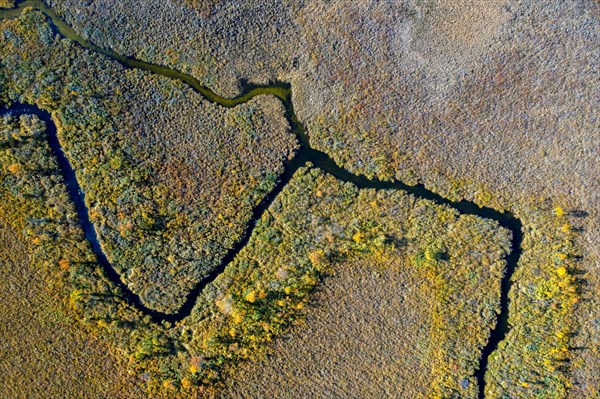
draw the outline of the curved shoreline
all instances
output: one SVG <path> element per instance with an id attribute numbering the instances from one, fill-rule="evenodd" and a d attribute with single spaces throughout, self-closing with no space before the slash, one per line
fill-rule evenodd
<path id="1" fill-rule="evenodd" d="M 182 320 L 190 314 L 202 290 L 218 276 L 248 242 L 257 222 L 300 167 L 309 162 L 341 181 L 353 183 L 359 188 L 402 190 L 418 198 L 427 200 L 456 209 L 460 213 L 495 220 L 500 226 L 512 231 L 511 250 L 506 257 L 506 269 L 501 281 L 500 302 L 500 312 L 486 344 L 482 349 L 480 362 L 474 374 L 479 386 L 479 399 L 485 399 L 485 374 L 490 356 L 505 337 L 510 328 L 508 323 L 509 311 L 509 301 L 508 294 L 512 285 L 511 279 L 522 252 L 522 222 L 511 213 L 477 205 L 467 200 L 453 201 L 425 188 L 424 184 L 408 185 L 400 181 L 386 181 L 368 178 L 363 175 L 356 175 L 337 165 L 329 155 L 311 147 L 308 135 L 293 110 L 291 84 L 279 82 L 267 85 L 245 85 L 242 94 L 234 98 L 227 98 L 220 96 L 207 87 L 202 85 L 198 79 L 173 69 L 124 56 L 92 44 L 83 39 L 50 8 L 40 0 L 19 1 L 14 9 L 0 9 L 0 19 L 19 17 L 25 7 L 32 7 L 46 14 L 52 27 L 61 35 L 77 43 L 84 48 L 101 54 L 120 63 L 125 67 L 141 69 L 183 82 L 209 101 L 225 107 L 233 107 L 246 102 L 259 95 L 273 95 L 281 101 L 285 109 L 285 116 L 300 145 L 293 158 L 285 162 L 285 168 L 276 185 L 252 211 L 252 216 L 239 241 L 230 249 L 217 267 L 197 284 L 188 294 L 184 303 L 177 313 L 169 314 L 156 311 L 145 306 L 141 300 L 121 279 L 119 274 L 111 265 L 102 249 L 94 227 L 90 221 L 84 195 L 76 178 L 75 173 L 63 151 L 57 136 L 57 131 L 50 114 L 34 105 L 16 104 L 0 111 L 0 116 L 5 115 L 35 114 L 45 122 L 50 146 L 54 155 L 57 159 L 71 200 L 74 204 L 87 240 L 107 276 L 122 292 L 126 300 L 157 323 L 165 321 L 173 323 Z"/>

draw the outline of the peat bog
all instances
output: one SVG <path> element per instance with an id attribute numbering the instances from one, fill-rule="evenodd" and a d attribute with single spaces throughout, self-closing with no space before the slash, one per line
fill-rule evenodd
<path id="1" fill-rule="evenodd" d="M 45 13 L 58 33 L 87 49 L 104 55 L 129 68 L 136 68 L 181 81 L 210 101 L 225 107 L 233 107 L 244 103 L 259 95 L 272 95 L 278 98 L 284 106 L 287 120 L 299 143 L 299 148 L 291 160 L 286 161 L 284 172 L 280 175 L 276 185 L 252 211 L 252 217 L 241 238 L 226 254 L 219 266 L 201 280 L 189 293 L 183 306 L 175 313 L 163 313 L 149 308 L 123 282 L 103 251 L 95 229 L 90 220 L 84 194 L 77 181 L 76 174 L 64 153 L 57 135 L 57 130 L 49 112 L 28 104 L 13 104 L 0 111 L 0 115 L 10 114 L 14 115 L 35 114 L 46 123 L 49 144 L 58 163 L 71 200 L 74 204 L 85 235 L 106 275 L 120 290 L 130 304 L 148 316 L 155 322 L 177 322 L 189 316 L 202 290 L 217 277 L 247 244 L 258 221 L 284 187 L 288 184 L 296 171 L 307 163 L 330 174 L 340 181 L 353 183 L 356 187 L 383 190 L 402 190 L 418 198 L 427 200 L 456 209 L 460 213 L 494 220 L 512 233 L 511 251 L 506 258 L 506 270 L 501 282 L 500 309 L 497 321 L 483 350 L 478 368 L 475 372 L 479 387 L 479 398 L 484 398 L 485 384 L 484 378 L 490 356 L 508 333 L 509 300 L 508 296 L 511 286 L 511 278 L 517 266 L 522 250 L 522 222 L 511 213 L 487 207 L 480 207 L 473 202 L 465 200 L 453 201 L 425 188 L 422 184 L 408 185 L 400 181 L 389 181 L 370 179 L 363 175 L 356 175 L 337 165 L 329 155 L 311 147 L 308 134 L 294 112 L 291 85 L 283 82 L 275 82 L 269 85 L 255 85 L 242 82 L 242 94 L 234 98 L 221 97 L 196 79 L 179 71 L 127 57 L 88 42 L 78 35 L 50 8 L 40 0 L 28 0 L 18 3 L 16 8 L 0 11 L 0 18 L 16 18 L 25 7 L 33 7 Z"/>

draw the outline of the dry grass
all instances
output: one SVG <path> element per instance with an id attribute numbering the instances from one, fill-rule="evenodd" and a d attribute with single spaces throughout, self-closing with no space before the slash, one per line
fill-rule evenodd
<path id="1" fill-rule="evenodd" d="M 62 305 L 61 294 L 52 275 L 29 260 L 33 250 L 23 234 L 23 228 L 0 216 L 0 317 L 0 378 L 2 385 L 0 397 L 15 399 L 79 398 L 83 399 L 102 398 L 145 398 L 135 379 L 124 366 L 124 360 L 119 353 L 115 352 L 105 343 L 83 330 Z M 12 205 L 3 199 L 0 203 L 0 215 L 6 215 L 6 208 Z"/>
<path id="2" fill-rule="evenodd" d="M 432 355 L 433 345 L 429 331 L 433 314 L 427 298 L 432 287 L 421 279 L 412 267 L 397 257 L 389 265 L 366 258 L 338 264 L 332 274 L 326 278 L 311 302 L 305 322 L 295 327 L 286 338 L 278 341 L 266 361 L 244 364 L 227 382 L 224 398 L 397 398 L 424 398 L 429 389 L 432 372 Z"/>
<path id="3" fill-rule="evenodd" d="M 0 354 L 0 378 L 2 382 L 2 397 L 16 399 L 76 398 L 87 399 L 108 397 L 118 399 L 145 397 L 135 379 L 124 366 L 124 361 L 104 343 L 81 330 L 60 306 L 54 293 L 48 291 L 44 273 L 27 261 L 29 248 L 13 230 L 5 226 L 0 229 L 0 272 L 3 277 L 0 282 Z"/>

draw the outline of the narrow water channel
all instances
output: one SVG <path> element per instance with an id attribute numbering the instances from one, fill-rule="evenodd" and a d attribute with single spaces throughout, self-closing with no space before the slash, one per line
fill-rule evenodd
<path id="1" fill-rule="evenodd" d="M 292 160 L 286 161 L 284 171 L 273 190 L 253 209 L 252 217 L 239 241 L 230 249 L 217 268 L 196 284 L 177 313 L 169 314 L 158 312 L 145 306 L 141 299 L 122 282 L 118 273 L 111 265 L 101 247 L 94 225 L 90 222 L 88 210 L 85 204 L 85 195 L 78 183 L 75 172 L 63 151 L 57 136 L 57 131 L 50 114 L 36 106 L 27 104 L 13 104 L 0 112 L 0 116 L 9 113 L 14 115 L 35 114 L 46 123 L 49 144 L 59 164 L 71 200 L 74 204 L 87 240 L 109 279 L 120 288 L 126 300 L 157 323 L 164 321 L 177 322 L 190 315 L 200 292 L 220 274 L 248 242 L 257 222 L 300 167 L 309 162 L 342 181 L 353 183 L 359 188 L 367 188 L 405 191 L 417 197 L 454 208 L 462 214 L 472 215 L 497 221 L 500 225 L 512 232 L 511 252 L 506 257 L 506 270 L 501 282 L 500 310 L 495 327 L 491 331 L 489 339 L 483 349 L 478 367 L 474 373 L 479 385 L 479 398 L 484 399 L 485 383 L 484 378 L 490 356 L 509 331 L 509 301 L 508 294 L 511 288 L 511 278 L 517 266 L 522 250 L 522 222 L 511 213 L 479 206 L 469 200 L 453 201 L 425 188 L 422 184 L 408 185 L 400 181 L 385 181 L 354 174 L 336 164 L 328 154 L 312 148 L 306 131 L 294 112 L 291 86 L 287 83 L 278 82 L 268 85 L 246 85 L 241 96 L 234 98 L 223 98 L 191 76 L 172 69 L 123 56 L 85 41 L 50 8 L 40 0 L 27 0 L 18 3 L 16 9 L 0 10 L 0 18 L 13 18 L 19 16 L 24 7 L 32 7 L 45 13 L 58 33 L 87 49 L 103 54 L 129 68 L 141 69 L 184 82 L 208 100 L 225 107 L 233 107 L 246 102 L 259 95 L 272 95 L 278 98 L 284 106 L 287 120 L 300 145 Z"/>

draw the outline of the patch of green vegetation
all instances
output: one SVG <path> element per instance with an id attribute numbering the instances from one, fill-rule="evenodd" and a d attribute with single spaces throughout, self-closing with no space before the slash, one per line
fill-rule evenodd
<path id="1" fill-rule="evenodd" d="M 15 4 L 14 0 L 0 0 L 0 8 L 4 8 L 7 9 L 13 8 Z"/>
<path id="2" fill-rule="evenodd" d="M 570 371 L 573 354 L 573 337 L 578 330 L 574 315 L 581 298 L 580 289 L 581 285 L 576 276 L 580 254 L 574 243 L 575 235 L 574 227 L 562 208 L 543 206 L 528 213 L 528 225 L 537 227 L 524 236 L 522 266 L 515 274 L 515 283 L 510 293 L 510 323 L 513 327 L 490 360 L 486 398 L 566 398 L 571 387 Z"/>

